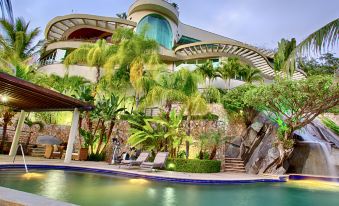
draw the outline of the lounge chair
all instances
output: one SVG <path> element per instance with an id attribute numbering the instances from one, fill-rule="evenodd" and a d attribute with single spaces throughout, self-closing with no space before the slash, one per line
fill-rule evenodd
<path id="1" fill-rule="evenodd" d="M 149 155 L 149 153 L 147 152 L 143 152 L 143 154 L 142 152 L 136 160 L 122 160 L 119 166 L 120 169 L 120 166 L 124 165 L 128 165 L 129 167 L 134 166 L 139 166 L 148 159 Z"/>
<path id="2" fill-rule="evenodd" d="M 159 152 L 158 154 L 157 152 L 156 158 L 155 156 L 154 162 L 143 162 L 140 166 L 141 168 L 152 169 L 160 169 L 165 167 L 165 163 L 167 159 L 169 153 L 167 152 Z"/>

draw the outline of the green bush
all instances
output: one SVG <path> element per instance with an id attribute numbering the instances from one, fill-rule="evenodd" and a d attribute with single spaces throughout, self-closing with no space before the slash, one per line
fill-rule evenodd
<path id="1" fill-rule="evenodd" d="M 216 173 L 220 172 L 221 166 L 221 162 L 216 160 L 206 160 L 186 159 L 168 159 L 166 163 L 166 170 L 181 172 L 198 173 Z"/>
<path id="2" fill-rule="evenodd" d="M 339 135 L 339 124 L 338 126 L 335 122 L 328 118 L 324 117 L 322 120 L 323 123 L 335 133 L 338 135 Z"/>

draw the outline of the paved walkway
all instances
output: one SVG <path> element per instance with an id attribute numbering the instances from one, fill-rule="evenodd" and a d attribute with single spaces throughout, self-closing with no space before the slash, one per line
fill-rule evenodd
<path id="1" fill-rule="evenodd" d="M 137 168 L 130 168 L 130 169 L 122 167 L 120 169 L 118 166 L 110 165 L 105 162 L 77 161 L 73 161 L 68 164 L 64 164 L 63 160 L 57 159 L 50 159 L 31 157 L 26 157 L 26 163 L 29 165 L 41 165 L 64 166 L 70 166 L 86 168 L 93 169 L 100 169 L 126 173 L 129 174 L 133 174 L 143 176 L 154 177 L 158 177 L 182 179 L 203 180 L 230 181 L 259 180 L 267 181 L 274 180 L 279 180 L 279 176 L 269 175 L 256 175 L 237 173 L 211 173 L 207 174 L 193 173 L 189 173 L 166 171 L 160 171 L 154 172 Z M 0 165 L 13 164 L 12 159 L 6 155 L 0 155 Z M 14 164 L 23 164 L 23 160 L 21 156 L 17 156 L 16 160 Z"/>

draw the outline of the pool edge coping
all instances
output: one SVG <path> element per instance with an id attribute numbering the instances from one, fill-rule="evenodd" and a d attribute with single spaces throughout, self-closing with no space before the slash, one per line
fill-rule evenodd
<path id="1" fill-rule="evenodd" d="M 273 183 L 286 182 L 289 176 L 284 175 L 278 176 L 274 178 L 268 178 L 246 179 L 198 179 L 178 177 L 168 177 L 135 173 L 126 171 L 122 171 L 114 170 L 114 168 L 110 169 L 97 168 L 93 167 L 83 166 L 59 165 L 40 164 L 28 164 L 28 169 L 40 169 L 49 170 L 53 169 L 71 171 L 88 172 L 100 174 L 110 175 L 114 175 L 133 178 L 141 178 L 155 181 L 166 182 L 178 183 L 191 184 L 239 184 L 262 183 Z M 19 169 L 24 168 L 24 164 L 0 164 L 0 169 Z"/>

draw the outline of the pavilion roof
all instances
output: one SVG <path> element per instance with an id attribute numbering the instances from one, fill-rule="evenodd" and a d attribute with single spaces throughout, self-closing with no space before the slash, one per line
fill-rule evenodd
<path id="1" fill-rule="evenodd" d="M 92 110 L 93 106 L 90 104 L 76 99 L 62 94 L 57 92 L 37 85 L 13 76 L 0 72 L 0 104 L 11 107 L 16 111 L 24 110 L 30 112 L 55 111 L 73 111 L 76 107 L 81 111 L 87 110 Z"/>

